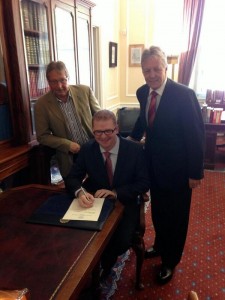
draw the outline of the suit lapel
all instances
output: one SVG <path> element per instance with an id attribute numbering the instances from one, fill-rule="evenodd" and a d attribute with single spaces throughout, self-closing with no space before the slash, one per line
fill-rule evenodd
<path id="1" fill-rule="evenodd" d="M 109 182 L 107 172 L 105 167 L 104 160 L 102 154 L 100 150 L 100 148 L 97 142 L 95 142 L 94 145 L 93 154 L 94 152 L 94 162 L 93 160 L 92 164 L 97 172 L 99 176 L 100 179 L 101 177 L 103 182 L 103 186 L 109 185 Z M 96 165 L 95 163 L 96 161 Z"/>
<path id="2" fill-rule="evenodd" d="M 47 99 L 49 106 L 48 104 L 48 108 L 54 116 L 64 122 L 65 122 L 65 119 L 63 115 L 57 102 L 57 100 L 54 95 L 53 95 L 51 91 L 50 94 L 48 98 Z"/>
<path id="3" fill-rule="evenodd" d="M 146 84 L 143 89 L 142 95 L 141 96 L 140 103 L 144 109 L 145 107 L 146 109 L 146 106 L 149 94 L 149 89 L 150 89 L 148 85 Z"/>
<path id="4" fill-rule="evenodd" d="M 82 117 L 84 113 L 82 109 L 82 101 L 81 97 L 79 93 L 79 90 L 71 89 L 70 88 L 70 92 L 72 96 L 73 101 L 77 115 L 77 116 L 79 119 L 82 124 Z"/>
<path id="5" fill-rule="evenodd" d="M 118 154 L 116 166 L 114 173 L 113 180 L 113 186 L 115 185 L 119 185 L 116 183 L 120 180 L 121 174 L 122 173 L 124 169 L 124 165 L 125 161 L 124 158 L 126 155 L 126 148 L 123 142 L 123 140 L 124 139 L 120 138 L 120 142 Z"/>
<path id="6" fill-rule="evenodd" d="M 141 96 L 141 98 L 139 99 L 141 111 L 140 112 L 142 121 L 143 119 L 144 121 L 144 127 L 148 126 L 147 125 L 146 114 L 146 107 L 149 94 L 149 89 L 150 89 L 148 85 L 146 84 L 143 89 Z"/>
<path id="7" fill-rule="evenodd" d="M 162 95 L 160 100 L 159 105 L 156 112 L 155 119 L 153 125 L 153 126 L 158 123 L 159 120 L 163 120 L 164 119 L 164 115 L 163 111 L 165 111 L 165 105 L 168 105 L 168 101 L 171 101 L 170 94 L 170 90 L 171 82 L 168 78 Z M 168 113 L 167 109 L 166 112 L 167 113 Z"/>
<path id="8" fill-rule="evenodd" d="M 167 101 L 170 101 L 170 96 L 169 98 L 171 82 L 168 78 L 162 95 L 156 112 L 155 117 L 153 124 L 153 129 L 159 121 L 164 119 L 164 113 L 162 118 L 162 113 L 164 110 L 165 104 L 169 102 Z M 146 107 L 147 100 L 148 98 L 149 90 L 148 88 L 148 92 L 145 98 L 146 99 L 145 106 Z M 146 120 L 146 117 L 145 118 Z"/>

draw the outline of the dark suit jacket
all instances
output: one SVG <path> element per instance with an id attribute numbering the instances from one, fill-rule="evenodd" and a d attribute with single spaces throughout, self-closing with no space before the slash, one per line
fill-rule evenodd
<path id="1" fill-rule="evenodd" d="M 187 87 L 168 79 L 158 107 L 152 129 L 147 126 L 145 114 L 147 100 L 149 92 L 149 86 L 145 84 L 137 90 L 137 97 L 140 104 L 140 114 L 132 132 L 131 137 L 138 140 L 142 137 L 144 132 L 146 132 L 146 140 L 145 149 L 150 173 L 151 187 L 157 187 L 165 189 L 175 189 L 187 186 L 188 182 L 188 178 L 199 179 L 203 177 L 204 138 L 204 125 L 199 104 L 194 91 Z"/>
<path id="2" fill-rule="evenodd" d="M 125 209 L 132 210 L 137 204 L 137 196 L 149 190 L 149 183 L 148 172 L 146 167 L 146 163 L 142 146 L 136 143 L 132 142 L 120 137 L 120 143 L 117 161 L 113 179 L 113 186 L 110 187 L 103 158 L 98 144 L 95 140 L 91 140 L 82 146 L 75 164 L 73 166 L 70 173 L 67 178 L 66 183 L 67 190 L 74 195 L 74 192 L 80 188 L 82 181 L 87 173 L 88 177 L 85 182 L 84 187 L 90 192 L 94 193 L 99 189 L 107 189 L 111 190 L 114 189 L 117 193 L 117 198 L 125 205 Z"/>

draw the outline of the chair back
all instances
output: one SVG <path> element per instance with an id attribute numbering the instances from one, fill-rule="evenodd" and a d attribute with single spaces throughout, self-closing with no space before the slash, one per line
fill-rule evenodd
<path id="1" fill-rule="evenodd" d="M 117 121 L 119 128 L 119 132 L 121 136 L 126 137 L 131 133 L 137 119 L 139 115 L 140 111 L 140 109 L 138 108 L 132 108 L 124 107 L 120 109 L 119 109 L 117 113 Z"/>

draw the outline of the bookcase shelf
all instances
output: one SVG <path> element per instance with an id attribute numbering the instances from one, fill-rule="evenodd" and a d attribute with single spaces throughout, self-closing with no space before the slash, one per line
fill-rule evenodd
<path id="1" fill-rule="evenodd" d="M 47 37 L 48 33 L 48 32 L 41 31 L 28 29 L 24 29 L 25 36 L 26 35 L 41 36 L 46 35 Z"/>
<path id="2" fill-rule="evenodd" d="M 35 69 L 33 70 L 38 69 L 46 69 L 47 65 L 48 64 L 44 65 L 33 64 L 29 64 L 29 69 Z"/>

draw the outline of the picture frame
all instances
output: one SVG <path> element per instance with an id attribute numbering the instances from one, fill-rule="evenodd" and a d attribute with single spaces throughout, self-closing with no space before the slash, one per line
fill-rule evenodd
<path id="1" fill-rule="evenodd" d="M 117 52 L 118 50 L 117 43 L 113 42 L 109 42 L 109 65 L 110 69 L 112 67 L 116 67 L 117 65 Z"/>
<path id="2" fill-rule="evenodd" d="M 144 49 L 144 44 L 132 44 L 134 45 L 129 45 L 129 67 L 140 67 L 141 65 L 141 56 Z"/>

